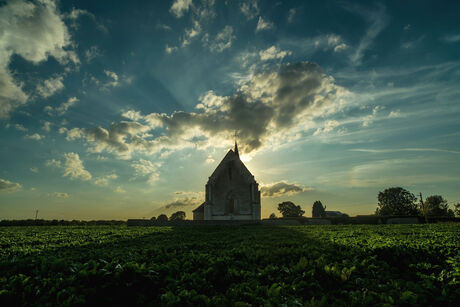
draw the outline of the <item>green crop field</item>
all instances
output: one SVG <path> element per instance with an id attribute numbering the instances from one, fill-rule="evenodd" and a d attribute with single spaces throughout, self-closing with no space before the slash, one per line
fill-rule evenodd
<path id="1" fill-rule="evenodd" d="M 227 227 L 136 227 L 114 226 L 78 227 L 0 227 L 0 306 L 35 305 L 137 305 L 246 306 L 361 305 L 456 305 L 460 298 L 460 228 L 458 224 L 431 224 L 427 225 L 360 225 L 267 227 L 261 226 Z"/>

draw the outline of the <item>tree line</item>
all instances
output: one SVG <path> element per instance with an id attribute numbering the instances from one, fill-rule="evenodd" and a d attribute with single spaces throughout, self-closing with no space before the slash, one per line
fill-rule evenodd
<path id="1" fill-rule="evenodd" d="M 425 218 L 432 217 L 460 217 L 460 203 L 455 204 L 450 209 L 448 202 L 440 195 L 434 195 L 428 196 L 424 201 L 421 192 L 419 199 L 412 193 L 400 187 L 392 187 L 379 192 L 377 198 L 378 201 L 375 215 L 382 216 L 424 216 Z M 302 217 L 305 212 L 301 207 L 290 201 L 286 201 L 278 204 L 278 208 L 283 218 L 290 217 Z M 318 200 L 312 204 L 312 217 L 326 217 L 326 207 Z M 276 214 L 272 213 L 269 218 L 276 218 Z M 342 214 L 341 217 L 349 217 L 346 214 Z"/>
<path id="2" fill-rule="evenodd" d="M 165 214 L 160 214 L 159 216 L 155 217 L 155 216 L 151 218 L 152 221 L 165 222 L 172 221 L 176 221 L 185 220 L 186 216 L 186 213 L 183 211 L 178 211 L 173 213 L 172 213 L 170 217 L 168 218 L 169 217 Z"/>

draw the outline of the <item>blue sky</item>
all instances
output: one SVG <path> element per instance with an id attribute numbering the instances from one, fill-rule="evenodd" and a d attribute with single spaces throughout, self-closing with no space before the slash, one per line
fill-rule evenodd
<path id="1" fill-rule="evenodd" d="M 0 218 L 32 218 L 38 208 L 41 218 L 74 219 L 121 219 L 146 217 L 183 210 L 191 217 L 191 209 L 203 202 L 206 179 L 233 144 L 236 131 L 243 160 L 262 187 L 262 217 L 274 212 L 279 202 L 290 200 L 303 207 L 310 217 L 312 203 L 318 199 L 331 210 L 338 210 L 353 215 L 374 213 L 378 192 L 393 186 L 401 186 L 414 193 L 440 194 L 451 203 L 460 202 L 460 86 L 460 4 L 453 1 L 349 1 L 208 1 L 185 0 L 163 1 L 0 1 Z"/>

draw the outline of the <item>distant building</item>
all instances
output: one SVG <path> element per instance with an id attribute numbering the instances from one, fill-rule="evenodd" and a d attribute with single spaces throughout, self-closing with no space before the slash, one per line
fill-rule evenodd
<path id="1" fill-rule="evenodd" d="M 237 144 L 235 141 L 235 149 L 229 151 L 217 167 L 210 177 L 205 187 L 205 201 L 193 211 L 193 220 L 260 220 L 261 216 L 261 208 L 260 193 L 258 185 L 253 176 L 240 159 Z"/>
<path id="2" fill-rule="evenodd" d="M 328 217 L 348 217 L 348 215 L 343 213 L 339 211 L 325 211 L 325 216 Z"/>

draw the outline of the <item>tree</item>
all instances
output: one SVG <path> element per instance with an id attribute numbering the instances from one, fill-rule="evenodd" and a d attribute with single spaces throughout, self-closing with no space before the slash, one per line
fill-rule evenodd
<path id="1" fill-rule="evenodd" d="M 185 220 L 186 214 L 184 211 L 178 211 L 174 213 L 173 213 L 169 219 L 171 221 Z"/>
<path id="2" fill-rule="evenodd" d="M 156 217 L 154 216 L 153 217 L 152 216 L 150 220 L 152 221 L 155 221 L 156 219 Z"/>
<path id="3" fill-rule="evenodd" d="M 406 190 L 400 187 L 394 187 L 383 190 L 383 192 L 379 192 L 378 197 L 378 206 L 376 210 L 376 215 L 417 215 L 418 213 L 416 202 L 416 198 L 413 194 Z"/>
<path id="4" fill-rule="evenodd" d="M 157 218 L 157 221 L 160 222 L 166 222 L 168 221 L 168 217 L 164 214 L 160 214 Z"/>
<path id="5" fill-rule="evenodd" d="M 283 217 L 301 217 L 305 212 L 306 211 L 302 210 L 300 206 L 297 206 L 293 203 L 289 201 L 287 201 L 279 204 L 278 205 L 278 209 L 281 213 Z"/>
<path id="6" fill-rule="evenodd" d="M 323 217 L 326 215 L 325 212 L 325 208 L 322 204 L 321 201 L 315 201 L 312 207 L 312 217 Z"/>
<path id="7" fill-rule="evenodd" d="M 276 213 L 271 213 L 269 217 L 269 219 L 276 219 L 277 218 L 275 214 Z"/>
<path id="8" fill-rule="evenodd" d="M 454 205 L 454 212 L 456 217 L 460 217 L 460 203 L 458 203 Z"/>
<path id="9" fill-rule="evenodd" d="M 427 211 L 427 215 L 432 216 L 448 216 L 448 205 L 447 200 L 443 199 L 443 197 L 439 195 L 433 195 L 428 197 L 427 197 L 425 201 L 425 206 Z"/>

